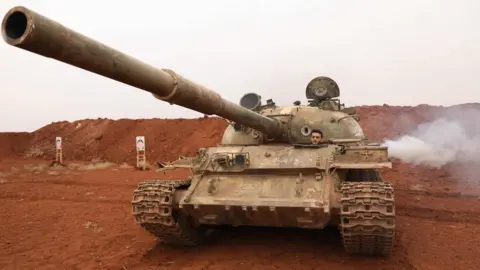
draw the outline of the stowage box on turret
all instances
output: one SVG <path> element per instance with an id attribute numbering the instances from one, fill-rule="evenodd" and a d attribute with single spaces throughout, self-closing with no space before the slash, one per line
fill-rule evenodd
<path id="1" fill-rule="evenodd" d="M 218 225 L 291 227 L 321 229 L 327 226 L 339 226 L 345 250 L 349 253 L 368 255 L 387 255 L 392 250 L 395 234 L 395 204 L 393 186 L 382 179 L 379 168 L 391 168 L 387 147 L 367 141 L 358 121 L 354 108 L 346 108 L 339 101 L 339 86 L 329 77 L 315 77 L 306 87 L 307 106 L 296 101 L 290 106 L 277 105 L 270 99 L 263 104 L 259 95 L 252 93 L 245 94 L 238 105 L 223 99 L 219 94 L 184 78 L 171 70 L 158 69 L 104 45 L 24 7 L 15 7 L 7 12 L 2 23 L 2 37 L 10 45 L 75 66 L 152 93 L 158 99 L 210 115 L 218 115 L 230 122 L 218 146 L 199 149 L 196 156 L 184 158 L 162 165 L 166 169 L 188 167 L 193 170 L 190 179 L 168 180 L 148 180 L 141 183 L 133 193 L 133 214 L 137 223 L 165 243 L 187 245 L 198 245 L 208 238 L 208 233 Z M 312 129 L 323 132 L 323 141 L 317 144 L 311 142 Z"/>

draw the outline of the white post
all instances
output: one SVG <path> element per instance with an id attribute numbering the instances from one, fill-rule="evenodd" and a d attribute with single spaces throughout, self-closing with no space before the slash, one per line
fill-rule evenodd
<path id="1" fill-rule="evenodd" d="M 56 151 L 56 157 L 55 159 L 56 163 L 61 164 L 63 164 L 62 144 L 62 138 L 60 137 L 56 137 L 55 143 Z"/>
<path id="2" fill-rule="evenodd" d="M 145 141 L 145 137 L 143 136 L 137 136 L 136 138 L 136 142 L 137 162 L 137 168 L 141 168 L 144 170 L 146 170 L 146 157 L 145 150 L 146 152 Z"/>

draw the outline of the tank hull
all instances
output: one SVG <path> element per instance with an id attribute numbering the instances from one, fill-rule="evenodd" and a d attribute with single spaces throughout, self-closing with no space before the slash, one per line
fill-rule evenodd
<path id="1" fill-rule="evenodd" d="M 272 174 L 250 175 L 228 175 L 221 177 L 214 175 L 193 178 L 191 188 L 179 203 L 181 209 L 196 219 L 199 223 L 207 225 L 259 226 L 317 228 L 324 228 L 330 220 L 330 207 L 329 203 L 330 189 L 330 183 L 328 179 L 316 179 L 317 175 L 305 173 L 301 176 L 295 175 L 278 175 Z"/>
<path id="2" fill-rule="evenodd" d="M 338 146 L 331 144 L 316 148 L 307 148 L 283 145 L 271 146 L 221 146 L 205 149 L 196 157 L 190 160 L 194 175 L 179 189 L 167 189 L 172 195 L 161 196 L 157 194 L 164 187 L 150 190 L 142 188 L 141 185 L 157 182 L 160 186 L 183 182 L 154 180 L 141 184 L 136 191 L 132 202 L 134 214 L 138 223 L 156 236 L 171 244 L 194 245 L 201 243 L 175 236 L 171 238 L 171 226 L 190 230 L 199 234 L 198 239 L 204 239 L 206 228 L 224 225 L 237 226 L 255 226 L 290 227 L 308 229 L 323 229 L 328 226 L 339 226 L 346 251 L 353 254 L 374 255 L 387 255 L 391 251 L 395 236 L 395 205 L 393 187 L 388 183 L 384 182 L 377 169 L 391 165 L 386 158 L 386 148 L 377 146 L 358 146 L 345 147 L 339 152 Z M 167 215 L 156 203 L 164 199 L 170 203 L 167 212 L 172 213 L 171 219 L 164 220 Z M 181 159 L 182 168 L 188 163 L 188 159 Z M 189 224 L 183 223 L 179 217 L 189 219 Z M 164 218 L 152 218 L 157 214 Z M 166 166 L 176 167 L 174 163 Z"/>

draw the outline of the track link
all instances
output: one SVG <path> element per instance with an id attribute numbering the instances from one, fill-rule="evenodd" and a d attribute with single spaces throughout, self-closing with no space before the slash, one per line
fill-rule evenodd
<path id="1" fill-rule="evenodd" d="M 347 253 L 352 254 L 378 256 L 384 256 L 389 254 L 393 246 L 395 235 L 395 210 L 394 189 L 390 183 L 380 182 L 344 182 L 341 187 L 341 192 L 340 229 L 344 247 Z"/>
<path id="2" fill-rule="evenodd" d="M 205 234 L 203 230 L 198 228 L 194 228 L 188 218 L 183 213 L 174 211 L 173 206 L 173 200 L 175 191 L 179 188 L 184 188 L 190 186 L 190 180 L 149 180 L 139 184 L 133 195 L 132 205 L 133 209 L 133 214 L 137 223 L 147 231 L 158 238 L 165 243 L 174 245 L 193 246 L 200 244 L 204 239 Z"/>

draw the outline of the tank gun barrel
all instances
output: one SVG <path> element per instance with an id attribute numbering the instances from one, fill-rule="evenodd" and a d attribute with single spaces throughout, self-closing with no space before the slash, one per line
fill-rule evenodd
<path id="1" fill-rule="evenodd" d="M 185 78 L 168 69 L 158 69 L 66 27 L 25 7 L 18 6 L 9 10 L 4 17 L 2 23 L 2 36 L 6 43 L 13 46 L 89 71 L 146 91 L 153 94 L 157 98 L 166 102 L 179 105 L 209 115 L 214 114 L 259 131 L 269 136 L 280 136 L 283 131 L 283 125 L 275 119 L 261 115 L 255 112 L 222 98 L 218 93 Z"/>

